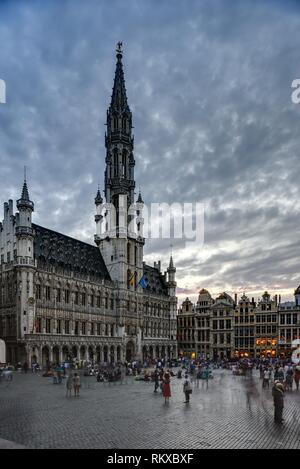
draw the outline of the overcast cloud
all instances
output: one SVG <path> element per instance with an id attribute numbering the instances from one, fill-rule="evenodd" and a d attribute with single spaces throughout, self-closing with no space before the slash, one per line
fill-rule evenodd
<path id="1" fill-rule="evenodd" d="M 94 199 L 98 183 L 103 187 L 105 155 L 104 140 L 106 111 L 109 104 L 115 68 L 115 43 L 121 39 L 124 45 L 124 64 L 127 92 L 134 119 L 136 182 L 141 185 L 144 202 L 203 202 L 205 206 L 205 244 L 186 249 L 183 240 L 149 240 L 145 247 L 146 260 L 150 263 L 161 258 L 164 269 L 168 261 L 172 242 L 180 300 L 188 296 L 194 300 L 199 289 L 205 287 L 215 294 L 225 290 L 231 294 L 235 291 L 257 297 L 266 289 L 287 299 L 293 297 L 293 291 L 300 283 L 299 260 L 300 216 L 299 157 L 300 145 L 300 106 L 291 102 L 291 82 L 300 76 L 300 2 L 279 1 L 185 0 L 75 1 L 11 1 L 0 2 L 0 77 L 6 81 L 8 102 L 0 107 L 0 182 L 2 202 L 19 197 L 23 176 L 23 165 L 27 166 L 30 195 L 35 204 L 34 222 L 93 244 L 94 231 Z"/>

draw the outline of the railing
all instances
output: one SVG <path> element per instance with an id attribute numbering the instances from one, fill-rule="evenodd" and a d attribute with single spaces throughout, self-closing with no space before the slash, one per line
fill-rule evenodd
<path id="1" fill-rule="evenodd" d="M 34 229 L 30 227 L 21 226 L 17 226 L 16 229 L 16 233 L 17 237 L 19 235 L 33 236 L 34 234 Z"/>
<path id="2" fill-rule="evenodd" d="M 31 341 L 42 341 L 49 342 L 49 341 L 62 342 L 65 346 L 66 342 L 80 341 L 81 343 L 87 342 L 92 342 L 101 339 L 107 341 L 118 342 L 122 342 L 122 337 L 117 336 L 95 335 L 66 334 L 50 333 L 32 333 L 30 334 L 25 334 L 25 339 Z"/>

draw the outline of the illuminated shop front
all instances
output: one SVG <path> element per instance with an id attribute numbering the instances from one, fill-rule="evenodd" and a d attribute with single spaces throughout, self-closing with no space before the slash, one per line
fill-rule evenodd
<path id="1" fill-rule="evenodd" d="M 277 353 L 277 339 L 275 338 L 257 338 L 256 341 L 256 357 L 259 358 L 272 358 L 276 357 Z"/>

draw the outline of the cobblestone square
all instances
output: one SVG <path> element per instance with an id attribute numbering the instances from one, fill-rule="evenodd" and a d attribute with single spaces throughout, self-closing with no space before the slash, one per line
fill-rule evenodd
<path id="1" fill-rule="evenodd" d="M 251 378 L 233 376 L 229 370 L 216 370 L 207 387 L 206 382 L 201 380 L 198 389 L 195 384 L 190 404 L 184 404 L 184 397 L 181 380 L 173 377 L 171 383 L 172 395 L 169 404 L 164 404 L 164 400 L 160 393 L 155 394 L 153 383 L 140 382 L 129 376 L 125 383 L 97 383 L 95 377 L 83 377 L 79 398 L 66 398 L 65 379 L 61 385 L 54 385 L 52 379 L 30 374 L 15 374 L 12 382 L 1 381 L 0 386 L 0 437 L 31 448 L 89 448 L 124 449 L 137 448 L 161 449 L 262 448 L 300 448 L 300 392 L 294 390 L 285 394 L 284 425 L 280 426 L 273 423 L 273 402 L 270 389 L 262 389 L 262 384 L 256 371 Z"/>

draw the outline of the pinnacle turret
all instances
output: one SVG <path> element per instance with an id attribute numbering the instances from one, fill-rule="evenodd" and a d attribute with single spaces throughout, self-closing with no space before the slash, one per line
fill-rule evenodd
<path id="1" fill-rule="evenodd" d="M 137 203 L 144 203 L 144 202 L 141 195 L 141 191 L 139 191 L 138 200 L 137 198 Z"/>
<path id="2" fill-rule="evenodd" d="M 103 203 L 103 199 L 100 192 L 100 190 L 98 187 L 97 193 L 95 199 L 95 204 L 97 205 L 101 205 Z"/>
<path id="3" fill-rule="evenodd" d="M 34 209 L 34 203 L 30 200 L 29 195 L 26 178 L 24 178 L 23 188 L 22 189 L 21 197 L 18 201 L 17 199 L 17 207 L 19 210 L 23 208 L 28 208 L 33 211 Z"/>

